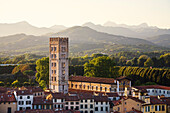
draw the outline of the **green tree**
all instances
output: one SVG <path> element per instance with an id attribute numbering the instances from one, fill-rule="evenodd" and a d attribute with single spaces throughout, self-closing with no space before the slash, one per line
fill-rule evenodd
<path id="1" fill-rule="evenodd" d="M 129 59 L 126 63 L 127 66 L 132 66 L 132 61 L 130 60 Z"/>
<path id="2" fill-rule="evenodd" d="M 5 85 L 4 82 L 0 81 L 0 86 L 4 86 Z"/>
<path id="3" fill-rule="evenodd" d="M 111 77 L 112 75 L 112 69 L 115 64 L 115 63 L 111 58 L 106 56 L 101 56 L 103 57 L 98 57 L 91 60 L 87 63 L 84 64 L 84 70 L 85 74 L 84 74 L 85 76 L 98 77 Z"/>
<path id="4" fill-rule="evenodd" d="M 16 87 L 20 87 L 21 85 L 21 83 L 17 80 L 15 80 L 12 84 L 12 86 Z"/>
<path id="5" fill-rule="evenodd" d="M 45 57 L 36 61 L 36 72 L 37 70 L 36 76 L 36 80 L 40 85 L 40 81 L 41 83 L 43 79 L 43 83 L 45 83 L 45 87 L 48 83 L 49 85 L 49 58 L 47 57 Z"/>
<path id="6" fill-rule="evenodd" d="M 138 59 L 138 63 L 139 67 L 143 67 L 144 66 L 144 62 L 148 59 L 148 56 L 146 55 L 141 55 Z"/>
<path id="7" fill-rule="evenodd" d="M 27 76 L 31 79 L 31 76 L 34 76 L 35 72 L 32 70 L 27 70 L 22 73 Z"/>
<path id="8" fill-rule="evenodd" d="M 45 90 L 46 88 L 46 82 L 43 80 L 42 79 L 39 83 L 39 86 Z"/>
<path id="9" fill-rule="evenodd" d="M 122 66 L 126 64 L 126 62 L 127 58 L 123 56 L 121 56 L 119 60 L 119 64 Z"/>
<path id="10" fill-rule="evenodd" d="M 151 58 L 148 58 L 144 63 L 145 68 L 146 67 L 150 67 L 154 65 L 154 64 Z"/>
<path id="11" fill-rule="evenodd" d="M 160 56 L 160 58 L 163 58 L 165 63 L 166 68 L 167 67 L 170 67 L 170 53 L 166 53 L 166 54 Z"/>

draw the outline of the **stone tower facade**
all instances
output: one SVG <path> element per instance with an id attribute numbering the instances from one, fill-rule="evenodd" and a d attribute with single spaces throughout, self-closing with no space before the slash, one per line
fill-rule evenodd
<path id="1" fill-rule="evenodd" d="M 49 45 L 50 52 L 49 61 L 49 88 L 54 92 L 59 92 L 68 93 L 68 79 L 69 75 L 68 66 L 68 53 L 69 49 L 68 47 L 69 41 L 68 43 L 68 38 L 64 38 L 58 37 L 56 38 L 50 38 Z"/>

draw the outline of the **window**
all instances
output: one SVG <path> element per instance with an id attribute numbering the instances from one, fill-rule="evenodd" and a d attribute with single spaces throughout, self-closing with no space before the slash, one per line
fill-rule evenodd
<path id="1" fill-rule="evenodd" d="M 98 111 L 98 107 L 95 107 L 95 111 Z"/>
<path id="2" fill-rule="evenodd" d="M 80 88 L 83 86 L 79 85 L 79 89 Z"/>
<path id="3" fill-rule="evenodd" d="M 8 107 L 8 109 L 7 113 L 11 113 L 11 107 Z"/>
<path id="4" fill-rule="evenodd" d="M 51 54 L 51 58 L 53 58 L 53 54 Z"/>
<path id="5" fill-rule="evenodd" d="M 98 87 L 96 85 L 96 90 L 98 90 Z"/>
<path id="6" fill-rule="evenodd" d="M 54 67 L 56 67 L 56 63 L 54 63 Z"/>
<path id="7" fill-rule="evenodd" d="M 65 70 L 62 70 L 62 74 L 65 75 Z"/>
<path id="8" fill-rule="evenodd" d="M 158 109 L 156 105 L 155 107 L 155 111 L 158 111 Z"/>
<path id="9" fill-rule="evenodd" d="M 126 101 L 125 104 L 126 106 Z"/>
<path id="10" fill-rule="evenodd" d="M 62 68 L 65 68 L 65 62 L 62 62 Z"/>
<path id="11" fill-rule="evenodd" d="M 148 106 L 148 112 L 150 112 L 150 106 Z"/>
<path id="12" fill-rule="evenodd" d="M 65 54 L 61 54 L 61 57 L 64 58 L 65 58 Z"/>
<path id="13" fill-rule="evenodd" d="M 54 51 L 56 51 L 56 47 L 54 47 Z"/>
<path id="14" fill-rule="evenodd" d="M 90 112 L 91 113 L 93 113 L 92 109 Z"/>
<path id="15" fill-rule="evenodd" d="M 103 103 L 104 102 L 101 102 L 101 106 Z"/>
<path id="16" fill-rule="evenodd" d="M 165 111 L 165 107 L 166 106 L 162 105 L 162 111 Z"/>
<path id="17" fill-rule="evenodd" d="M 77 88 L 77 84 L 76 83 L 75 88 Z"/>
<path id="18" fill-rule="evenodd" d="M 27 96 L 27 99 L 30 99 L 30 96 Z"/>
<path id="19" fill-rule="evenodd" d="M 90 87 L 91 86 L 88 86 L 88 90 Z"/>
<path id="20" fill-rule="evenodd" d="M 71 84 L 71 87 L 73 87 L 73 84 Z"/>
<path id="21" fill-rule="evenodd" d="M 68 110 L 68 106 L 66 106 L 66 110 Z"/>
<path id="22" fill-rule="evenodd" d="M 136 105 L 139 106 L 139 104 Z"/>
<path id="23" fill-rule="evenodd" d="M 102 87 L 100 87 L 100 91 L 102 91 Z"/>
<path id="24" fill-rule="evenodd" d="M 84 101 L 87 102 L 87 100 Z"/>
<path id="25" fill-rule="evenodd" d="M 53 78 L 52 76 L 52 80 L 53 82 Z"/>
<path id="26" fill-rule="evenodd" d="M 55 85 L 53 85 L 53 89 L 55 90 Z"/>
<path id="27" fill-rule="evenodd" d="M 154 109 L 154 106 L 152 104 L 151 109 Z"/>
<path id="28" fill-rule="evenodd" d="M 93 108 L 93 104 L 90 104 L 90 108 Z"/>
<path id="29" fill-rule="evenodd" d="M 88 107 L 86 103 L 85 106 L 86 110 Z"/>
<path id="30" fill-rule="evenodd" d="M 53 71 L 52 69 L 52 73 L 53 75 Z"/>
<path id="31" fill-rule="evenodd" d="M 80 108 L 83 109 L 83 105 L 81 103 Z"/>
<path id="32" fill-rule="evenodd" d="M 71 110 L 75 109 L 73 108 L 75 107 L 71 106 Z"/>
<path id="33" fill-rule="evenodd" d="M 56 78 L 55 76 L 55 80 L 56 82 Z"/>
<path id="34" fill-rule="evenodd" d="M 103 107 L 101 107 L 101 111 L 103 111 Z"/>
<path id="35" fill-rule="evenodd" d="M 92 89 L 93 91 L 93 87 L 92 85 Z"/>
<path id="36" fill-rule="evenodd" d="M 111 87 L 110 90 L 111 92 Z"/>
<path id="37" fill-rule="evenodd" d="M 95 103 L 98 104 L 98 102 Z"/>
<path id="38" fill-rule="evenodd" d="M 93 102 L 93 100 L 90 100 L 90 102 Z"/>
<path id="39" fill-rule="evenodd" d="M 31 103 L 31 101 L 26 101 L 26 105 L 32 104 Z"/>
<path id="40" fill-rule="evenodd" d="M 73 103 L 75 102 L 71 102 L 71 105 L 75 104 Z"/>
<path id="41" fill-rule="evenodd" d="M 106 111 L 108 111 L 108 107 L 106 107 Z"/>
<path id="42" fill-rule="evenodd" d="M 51 47 L 51 51 L 53 51 L 53 47 Z"/>
<path id="43" fill-rule="evenodd" d="M 107 87 L 105 87 L 105 91 L 107 91 Z"/>
<path id="44" fill-rule="evenodd" d="M 56 58 L 56 54 L 54 54 L 54 58 Z"/>
<path id="45" fill-rule="evenodd" d="M 154 90 L 151 91 L 154 92 Z"/>
<path id="46" fill-rule="evenodd" d="M 54 70 L 55 75 L 56 74 L 56 70 Z"/>
<path id="47" fill-rule="evenodd" d="M 165 91 L 162 92 L 165 94 Z"/>
<path id="48" fill-rule="evenodd" d="M 76 106 L 75 110 L 79 110 L 79 108 L 80 107 Z"/>
<path id="49" fill-rule="evenodd" d="M 66 105 L 68 105 L 68 102 L 66 102 Z"/>
<path id="50" fill-rule="evenodd" d="M 53 68 L 53 64 L 52 62 L 52 66 Z"/>
<path id="51" fill-rule="evenodd" d="M 62 52 L 65 52 L 66 50 L 66 48 L 64 47 L 62 47 Z"/>
<path id="52" fill-rule="evenodd" d="M 118 108 L 118 112 L 120 110 L 119 106 Z"/>
<path id="53" fill-rule="evenodd" d="M 161 90 L 158 92 L 161 93 Z"/>
<path id="54" fill-rule="evenodd" d="M 19 107 L 19 110 L 22 110 L 22 107 Z"/>
<path id="55" fill-rule="evenodd" d="M 84 84 L 83 88 L 84 86 L 84 90 L 86 86 Z"/>
<path id="56" fill-rule="evenodd" d="M 22 99 L 22 96 L 20 96 L 20 99 Z"/>
<path id="57" fill-rule="evenodd" d="M 76 102 L 76 104 L 79 104 L 79 102 Z"/>

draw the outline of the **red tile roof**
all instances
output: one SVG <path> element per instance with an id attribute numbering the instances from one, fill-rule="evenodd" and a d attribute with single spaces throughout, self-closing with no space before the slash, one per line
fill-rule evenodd
<path id="1" fill-rule="evenodd" d="M 68 94 L 65 98 L 65 101 L 78 101 L 81 100 L 77 97 L 79 96 L 68 96 Z"/>
<path id="2" fill-rule="evenodd" d="M 94 96 L 94 101 L 97 102 L 109 102 L 109 100 L 107 96 Z"/>
<path id="3" fill-rule="evenodd" d="M 118 97 L 119 96 L 118 93 L 105 93 L 109 96 L 107 97 Z"/>
<path id="4" fill-rule="evenodd" d="M 33 95 L 33 94 L 32 90 L 18 90 L 17 93 L 17 95 Z"/>
<path id="5" fill-rule="evenodd" d="M 62 93 L 52 93 L 53 98 L 56 99 L 64 99 L 65 97 L 66 96 Z"/>
<path id="6" fill-rule="evenodd" d="M 157 98 L 159 97 L 153 97 L 155 96 L 152 97 L 151 95 L 150 100 L 150 104 L 165 104 L 165 102 L 164 102 L 159 99 Z"/>
<path id="7" fill-rule="evenodd" d="M 142 103 L 146 103 L 144 101 L 137 99 L 139 98 L 128 96 L 127 100 L 128 99 L 131 99 L 137 102 Z"/>
<path id="8" fill-rule="evenodd" d="M 161 98 L 161 102 L 162 101 L 168 105 L 170 105 L 170 97 L 163 97 L 165 98 Z"/>
<path id="9" fill-rule="evenodd" d="M 94 96 L 90 93 L 83 93 L 79 94 L 80 99 L 82 100 L 85 99 L 83 100 L 90 99 L 94 99 Z"/>
<path id="10" fill-rule="evenodd" d="M 0 102 L 16 102 L 16 100 L 14 94 L 10 92 L 6 92 L 8 93 L 0 93 Z"/>
<path id="11" fill-rule="evenodd" d="M 121 80 L 126 79 L 131 80 L 129 77 L 125 76 L 121 76 L 115 79 L 117 80 Z"/>
<path id="12" fill-rule="evenodd" d="M 142 89 L 159 89 L 170 90 L 170 87 L 166 86 L 156 85 L 150 85 L 146 86 L 133 86 L 136 88 L 141 90 Z"/>
<path id="13" fill-rule="evenodd" d="M 34 97 L 33 100 L 33 105 L 48 105 L 46 104 L 51 105 L 53 104 L 52 100 L 46 100 L 45 98 L 41 97 Z"/>
<path id="14" fill-rule="evenodd" d="M 116 80 L 112 78 L 104 78 L 96 77 L 92 77 L 78 76 L 70 76 L 69 79 L 69 81 L 74 81 L 85 82 L 98 83 L 111 84 L 116 84 L 114 81 Z"/>

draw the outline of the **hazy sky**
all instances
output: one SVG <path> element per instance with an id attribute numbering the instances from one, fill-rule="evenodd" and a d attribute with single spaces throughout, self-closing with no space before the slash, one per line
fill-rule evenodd
<path id="1" fill-rule="evenodd" d="M 92 22 L 96 24 L 102 24 L 108 21 L 112 21 L 120 24 L 122 23 L 132 25 L 136 25 L 145 22 L 152 26 L 157 26 L 163 28 L 170 28 L 170 0 L 0 0 L 0 23 L 13 23 L 21 21 L 26 21 L 33 25 L 40 27 L 48 27 L 56 24 L 57 25 L 73 26 L 74 25 L 81 25 L 86 22 Z"/>

